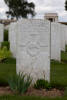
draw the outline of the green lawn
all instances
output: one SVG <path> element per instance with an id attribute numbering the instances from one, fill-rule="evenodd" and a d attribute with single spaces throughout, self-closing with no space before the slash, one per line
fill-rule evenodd
<path id="1" fill-rule="evenodd" d="M 61 58 L 62 62 L 63 62 L 67 63 L 67 52 L 62 52 L 61 54 Z"/>
<path id="2" fill-rule="evenodd" d="M 5 62 L 4 60 L 4 63 L 0 63 L 0 86 L 3 85 L 3 86 L 8 85 L 8 81 L 7 83 L 9 77 L 14 74 L 16 73 L 16 60 L 11 58 L 9 60 L 8 58 Z"/>
<path id="3" fill-rule="evenodd" d="M 66 48 L 66 52 L 62 52 L 61 54 L 61 58 L 62 62 L 66 62 L 67 64 L 67 45 Z"/>
<path id="4" fill-rule="evenodd" d="M 63 51 L 61 55 L 62 59 L 62 62 L 60 63 L 56 61 L 51 61 L 51 83 L 56 85 L 57 86 L 67 87 L 67 52 L 64 53 Z M 16 73 L 16 60 L 11 58 L 7 60 L 3 63 L 0 63 L 0 85 L 4 85 L 2 86 L 8 85 L 7 81 L 10 75 L 12 75 Z M 34 97 L 30 96 L 32 97 L 22 96 L 2 96 L 1 95 L 0 100 L 39 100 L 37 99 L 42 100 L 67 100 L 67 93 L 66 91 L 66 96 L 61 98 L 52 98 L 54 99 L 50 98 L 48 98 L 44 97 L 46 98 L 40 97 Z"/>
<path id="5" fill-rule="evenodd" d="M 51 61 L 51 83 L 61 86 L 64 86 L 62 87 L 67 86 L 67 63 L 61 63 L 53 61 L 52 63 Z"/>
<path id="6" fill-rule="evenodd" d="M 67 63 L 65 62 L 60 63 L 55 61 L 52 61 L 51 64 L 51 83 L 63 86 L 67 86 Z M 16 63 L 15 59 L 10 59 L 6 60 L 4 63 L 0 63 L 0 85 L 8 85 L 7 81 L 10 75 L 14 75 L 12 74 L 16 73 Z M 63 55 L 65 54 L 64 52 Z M 67 57 L 66 56 L 66 58 L 67 58 Z"/>
<path id="7" fill-rule="evenodd" d="M 2 96 L 1 95 L 0 100 L 67 100 L 67 97 L 59 97 L 53 98 L 41 97 L 29 96 Z"/>
<path id="8" fill-rule="evenodd" d="M 55 98 L 49 98 L 45 97 L 44 99 L 44 97 L 40 97 L 28 96 L 24 97 L 26 96 L 21 97 L 23 96 L 2 96 L 1 95 L 0 100 L 67 100 L 67 98 L 66 97 L 62 98 L 57 98 L 59 97 Z"/>
<path id="9" fill-rule="evenodd" d="M 67 45 L 66 48 L 66 52 L 61 52 L 61 62 L 53 61 L 51 61 L 51 83 L 55 84 L 60 86 L 67 87 Z"/>

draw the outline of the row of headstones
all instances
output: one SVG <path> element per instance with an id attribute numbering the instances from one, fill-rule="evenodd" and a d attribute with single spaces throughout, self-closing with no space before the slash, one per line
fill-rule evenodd
<path id="1" fill-rule="evenodd" d="M 49 26 L 49 32 L 50 30 L 49 34 L 50 32 L 50 38 L 48 39 L 50 39 L 49 43 L 50 41 L 50 46 L 51 52 L 50 50 L 51 55 L 51 59 L 58 60 L 56 61 L 61 61 L 61 51 L 65 51 L 65 45 L 67 45 L 67 26 L 62 24 L 56 23 L 52 22 L 54 23 L 51 23 L 47 21 L 46 22 L 43 20 L 21 20 L 23 21 L 19 21 L 16 23 L 12 23 L 10 26 L 9 30 L 9 34 L 10 48 L 12 52 L 14 57 L 16 58 L 16 45 L 17 45 L 16 41 L 16 37 L 17 31 L 19 35 L 19 33 L 21 30 L 23 35 L 23 33 L 24 33 L 22 29 L 23 28 L 21 28 L 19 32 L 18 32 L 18 25 L 20 24 L 27 25 L 26 29 L 24 29 L 29 31 L 30 29 L 31 33 L 33 32 L 34 34 L 36 30 L 38 32 L 43 31 L 44 33 L 44 34 L 48 32 L 46 32 L 47 28 L 46 30 L 45 27 L 43 24 L 47 22 L 49 23 L 45 25 Z M 29 27 L 28 21 L 30 21 L 31 25 L 31 27 Z M 27 38 L 25 37 L 22 39 L 22 41 Z M 23 24 L 23 22 L 24 22 L 26 21 L 28 22 Z M 36 27 L 36 28 L 34 31 L 34 27 Z M 43 29 L 40 29 L 41 28 Z"/>
<path id="2" fill-rule="evenodd" d="M 34 81 L 40 78 L 40 79 L 45 77 L 45 80 L 50 80 L 50 59 L 52 59 L 56 60 L 61 61 L 61 50 L 65 51 L 65 46 L 67 43 L 67 26 L 57 23 L 50 23 L 49 21 L 43 20 L 37 20 L 33 19 L 35 20 L 22 19 L 15 23 L 10 24 L 9 31 L 9 37 L 10 45 L 10 49 L 13 55 L 16 59 L 16 65 L 17 73 L 21 72 L 21 73 L 23 72 L 27 74 L 31 74 L 30 75 L 33 79 Z"/>

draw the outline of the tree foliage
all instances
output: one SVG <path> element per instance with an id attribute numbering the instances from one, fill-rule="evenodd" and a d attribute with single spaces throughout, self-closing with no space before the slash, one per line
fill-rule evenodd
<path id="1" fill-rule="evenodd" d="M 67 0 L 65 2 L 65 10 L 67 10 Z"/>
<path id="2" fill-rule="evenodd" d="M 27 0 L 4 0 L 8 7 L 9 7 L 9 11 L 6 12 L 7 15 L 11 15 L 12 18 L 16 17 L 17 19 L 21 17 L 26 18 L 27 18 L 29 14 L 33 16 L 35 15 L 35 4 L 32 2 L 29 3 Z"/>

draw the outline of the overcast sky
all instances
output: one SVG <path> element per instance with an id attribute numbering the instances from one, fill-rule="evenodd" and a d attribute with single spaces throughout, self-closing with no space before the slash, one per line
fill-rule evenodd
<path id="1" fill-rule="evenodd" d="M 28 0 L 29 2 L 33 1 L 35 3 L 36 7 L 35 9 L 37 14 L 36 13 L 36 18 L 44 18 L 44 14 L 49 12 L 53 12 L 53 13 L 57 12 L 59 16 L 59 20 L 62 21 L 67 21 L 67 12 L 66 12 L 64 7 L 65 5 L 64 6 L 65 0 Z M 0 0 L 0 18 L 4 19 L 5 17 L 6 19 L 5 13 L 7 9 L 8 11 L 8 7 L 5 5 L 4 0 Z"/>

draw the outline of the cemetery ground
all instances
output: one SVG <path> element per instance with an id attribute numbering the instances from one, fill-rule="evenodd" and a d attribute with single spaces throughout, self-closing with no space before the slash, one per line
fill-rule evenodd
<path id="1" fill-rule="evenodd" d="M 43 96 L 39 96 L 39 97 L 38 96 L 26 96 L 26 95 L 25 96 L 17 95 L 17 94 L 14 95 L 14 94 L 10 93 L 9 95 L 6 95 L 6 90 L 4 89 L 5 93 L 3 97 L 1 94 L 0 94 L 0 100 L 38 100 L 39 99 L 39 100 L 67 100 L 67 47 L 66 47 L 66 52 L 62 52 L 61 57 L 62 58 L 62 62 L 61 63 L 56 61 L 51 61 L 51 84 L 54 85 L 54 87 L 58 88 L 59 89 L 62 90 L 63 89 L 64 92 L 63 95 L 61 97 L 53 97 L 51 98 L 51 97 L 43 97 Z M 0 93 L 1 93 L 3 88 L 7 86 L 8 89 L 8 78 L 9 78 L 9 76 L 14 75 L 16 73 L 16 60 L 14 58 L 10 58 L 1 63 L 0 63 L 0 87 L 3 87 L 2 89 L 0 88 Z M 54 91 L 57 92 L 56 89 Z"/>

